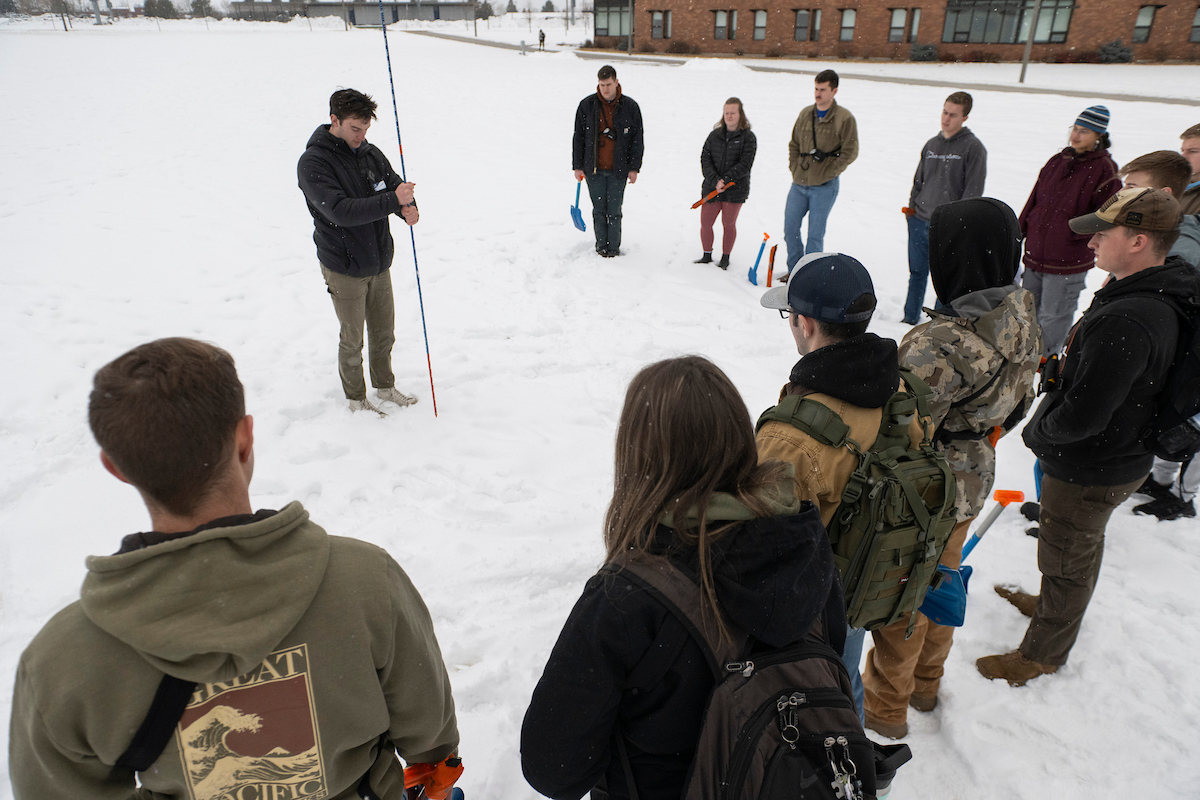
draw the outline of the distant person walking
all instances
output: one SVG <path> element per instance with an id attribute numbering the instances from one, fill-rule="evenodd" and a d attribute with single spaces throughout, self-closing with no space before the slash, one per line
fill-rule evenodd
<path id="1" fill-rule="evenodd" d="M 620 256 L 623 199 L 626 183 L 635 183 L 642 166 L 644 148 L 642 118 L 638 104 L 631 98 L 623 95 L 615 69 L 610 65 L 604 65 L 598 72 L 597 91 L 583 99 L 578 106 L 575 121 L 572 154 L 573 169 L 577 182 L 586 179 L 593 208 L 593 227 L 596 243 L 596 252 L 603 257 Z"/>
<path id="2" fill-rule="evenodd" d="M 973 100 L 968 92 L 955 92 L 945 100 L 941 114 L 941 131 L 925 143 L 914 178 L 908 205 L 904 210 L 907 217 L 908 234 L 909 284 L 902 322 L 912 325 L 918 324 L 926 292 L 930 269 L 929 227 L 934 210 L 945 203 L 982 196 L 985 182 L 987 152 L 982 143 L 964 124 L 972 110 Z"/>
<path id="3" fill-rule="evenodd" d="M 823 253 L 826 223 L 839 190 L 839 176 L 857 157 L 859 147 L 855 117 L 834 100 L 838 90 L 839 78 L 835 70 L 823 70 L 814 77 L 814 104 L 803 109 L 795 122 L 789 146 L 789 165 L 792 181 L 785 207 L 784 234 L 787 247 L 787 267 L 789 273 L 806 253 Z M 805 216 L 809 217 L 807 244 L 801 239 L 801 228 Z"/>
<path id="4" fill-rule="evenodd" d="M 544 51 L 545 47 L 544 48 L 545 42 L 545 34 L 543 30 L 539 29 L 539 50 Z"/>
<path id="5" fill-rule="evenodd" d="M 702 198 L 714 191 L 721 192 L 701 207 L 701 225 L 700 232 L 703 254 L 696 264 L 712 263 L 714 238 L 713 227 L 717 217 L 721 215 L 723 228 L 722 253 L 718 266 L 722 269 L 728 269 L 730 254 L 736 240 L 736 221 L 742 207 L 748 197 L 750 186 L 750 175 L 756 152 L 756 139 L 739 98 L 731 97 L 725 102 L 722 118 L 709 134 L 702 148 L 700 159 L 703 177 Z"/>
<path id="6" fill-rule="evenodd" d="M 1109 154 L 1111 141 L 1107 131 L 1110 114 L 1105 106 L 1091 106 L 1080 113 L 1070 131 L 1068 146 L 1049 160 L 1043 168 L 1019 218 L 1021 230 L 1025 237 L 1024 272 L 1021 285 L 1032 292 L 1036 300 L 1045 353 L 1049 355 L 1060 351 L 1072 322 L 1088 271 L 1095 265 L 1095 257 L 1088 245 L 1091 236 L 1074 233 L 1068 226 L 1068 220 L 1094 212 L 1121 188 L 1116 164 Z"/>

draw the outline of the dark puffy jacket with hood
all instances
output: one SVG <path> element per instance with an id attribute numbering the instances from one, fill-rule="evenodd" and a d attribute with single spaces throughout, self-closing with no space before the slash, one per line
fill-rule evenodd
<path id="1" fill-rule="evenodd" d="M 633 774 L 640 800 L 679 800 L 700 733 L 702 715 L 715 682 L 704 653 L 673 614 L 624 576 L 600 573 L 590 579 L 566 622 L 535 691 L 522 726 L 521 753 L 524 776 L 537 791 L 556 800 L 576 800 L 591 791 L 593 798 L 630 798 L 619 756 L 612 749 L 617 727 L 626 735 Z M 741 519 L 742 523 L 713 542 L 712 562 L 718 602 L 729 618 L 767 646 L 777 648 L 800 640 L 820 617 L 837 653 L 844 645 L 844 605 L 830 547 L 815 507 L 794 498 L 790 473 L 779 485 L 777 516 L 752 519 L 748 510 L 729 495 L 715 495 L 709 509 L 709 525 Z M 695 579 L 698 567 L 696 549 L 678 543 L 672 528 L 660 524 L 654 548 Z"/>
<path id="2" fill-rule="evenodd" d="M 1180 326 L 1176 312 L 1159 297 L 1168 296 L 1181 300 L 1200 296 L 1200 275 L 1179 257 L 1169 257 L 1164 265 L 1147 269 L 1108 283 L 1097 291 L 1091 304 L 1068 334 L 1059 389 L 1044 397 L 1023 432 L 1023 439 L 1040 460 L 1044 472 L 1057 480 L 1088 486 L 1118 486 L 1147 476 L 1154 458 L 1141 440 L 1156 413 L 1156 399 L 1175 355 Z"/>
<path id="3" fill-rule="evenodd" d="M 320 263 L 331 271 L 355 277 L 372 277 L 390 269 L 394 249 L 388 215 L 402 211 L 394 190 L 402 181 L 379 150 L 366 141 L 355 151 L 346 142 L 330 133 L 330 125 L 322 124 L 314 131 L 297 166 L 298 181 L 315 224 L 314 238 Z"/>
<path id="4" fill-rule="evenodd" d="M 700 159 L 703 177 L 701 193 L 705 197 L 716 188 L 718 180 L 724 180 L 727 184 L 733 181 L 736 185 L 716 196 L 711 202 L 745 203 L 749 196 L 751 169 L 755 158 L 757 145 L 755 134 L 748 129 L 731 131 L 722 123 L 720 127 L 710 132 L 702 148 Z"/>
<path id="5" fill-rule="evenodd" d="M 1074 274 L 1088 271 L 1094 264 L 1094 255 L 1088 247 L 1089 235 L 1075 234 L 1068 226 L 1069 220 L 1095 211 L 1121 188 L 1117 166 L 1106 149 L 1098 149 L 1081 154 L 1068 147 L 1051 158 L 1043 168 L 1019 218 L 1021 230 L 1026 237 L 1024 263 L 1027 269 L 1050 274 Z"/>

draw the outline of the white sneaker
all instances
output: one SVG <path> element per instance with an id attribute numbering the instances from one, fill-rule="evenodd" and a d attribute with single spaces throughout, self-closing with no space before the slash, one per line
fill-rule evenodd
<path id="1" fill-rule="evenodd" d="M 363 411 L 371 411 L 382 417 L 387 415 L 368 400 L 364 398 L 365 399 L 349 400 L 349 407 L 352 412 Z"/>
<path id="2" fill-rule="evenodd" d="M 377 389 L 378 396 L 381 401 L 388 402 L 392 402 L 399 406 L 404 407 L 417 403 L 417 398 L 403 393 L 392 387 Z"/>

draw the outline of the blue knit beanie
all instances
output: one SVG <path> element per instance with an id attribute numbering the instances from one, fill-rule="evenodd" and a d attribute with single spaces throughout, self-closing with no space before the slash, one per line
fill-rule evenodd
<path id="1" fill-rule="evenodd" d="M 1081 112 L 1074 124 L 1078 126 L 1087 128 L 1099 134 L 1106 133 L 1110 117 L 1109 111 L 1105 106 L 1097 105 L 1088 108 Z"/>

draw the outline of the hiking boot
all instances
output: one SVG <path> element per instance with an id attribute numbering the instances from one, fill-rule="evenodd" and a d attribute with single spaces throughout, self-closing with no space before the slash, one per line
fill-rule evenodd
<path id="1" fill-rule="evenodd" d="M 906 317 L 901 320 L 902 324 L 906 324 L 912 326 L 919 324 L 920 320 L 918 319 L 910 319 Z"/>
<path id="2" fill-rule="evenodd" d="M 1034 522 L 1038 522 L 1040 517 L 1040 503 L 1036 502 L 1025 502 L 1020 507 L 1021 514 L 1028 520 Z"/>
<path id="3" fill-rule="evenodd" d="M 896 724 L 891 724 L 883 722 L 875 718 L 869 712 L 865 714 L 864 727 L 874 731 L 884 737 L 891 739 L 901 739 L 907 736 L 908 732 L 908 727 L 907 722 L 903 722 Z"/>
<path id="4" fill-rule="evenodd" d="M 909 705 L 918 711 L 926 713 L 932 712 L 938 706 L 938 695 L 930 696 L 919 695 L 914 693 L 910 696 Z"/>
<path id="5" fill-rule="evenodd" d="M 720 259 L 718 263 L 718 267 L 724 270 L 727 270 L 730 264 L 729 259 L 729 254 L 723 254 Z"/>
<path id="6" fill-rule="evenodd" d="M 1030 527 L 1025 530 L 1026 535 L 1036 538 L 1038 538 L 1040 530 L 1039 526 L 1035 525 Z"/>
<path id="7" fill-rule="evenodd" d="M 711 252 L 704 252 L 701 258 L 694 261 L 693 263 L 698 264 L 705 264 L 712 263 L 712 256 Z"/>
<path id="8" fill-rule="evenodd" d="M 1179 499 L 1173 494 L 1171 485 L 1165 485 L 1157 483 L 1150 475 L 1134 493 L 1145 495 L 1157 500 Z"/>
<path id="9" fill-rule="evenodd" d="M 1058 666 L 1042 664 L 1025 658 L 1018 649 L 1004 654 L 988 656 L 977 659 L 976 666 L 981 675 L 990 680 L 1004 679 L 1012 686 L 1017 687 L 1024 686 L 1028 681 L 1043 675 L 1052 674 L 1058 670 Z"/>
<path id="10" fill-rule="evenodd" d="M 382 401 L 391 402 L 401 407 L 405 407 L 417 403 L 417 398 L 413 396 L 407 395 L 397 390 L 393 387 L 377 389 L 378 398 Z"/>
<path id="11" fill-rule="evenodd" d="M 1197 515 L 1192 501 L 1185 501 L 1172 495 L 1166 498 L 1157 499 L 1134 507 L 1133 512 L 1137 514 L 1153 515 L 1161 521 L 1171 521 L 1183 517 L 1192 518 Z"/>
<path id="12" fill-rule="evenodd" d="M 363 399 L 352 399 L 348 401 L 349 407 L 352 412 L 363 411 L 370 411 L 375 413 L 382 417 L 386 417 L 386 414 L 364 397 Z"/>
<path id="13" fill-rule="evenodd" d="M 996 593 L 1015 607 L 1026 617 L 1032 617 L 1036 609 L 1038 599 L 1038 595 L 1031 595 L 1020 590 L 1012 590 L 1004 586 L 996 585 L 994 588 Z"/>

